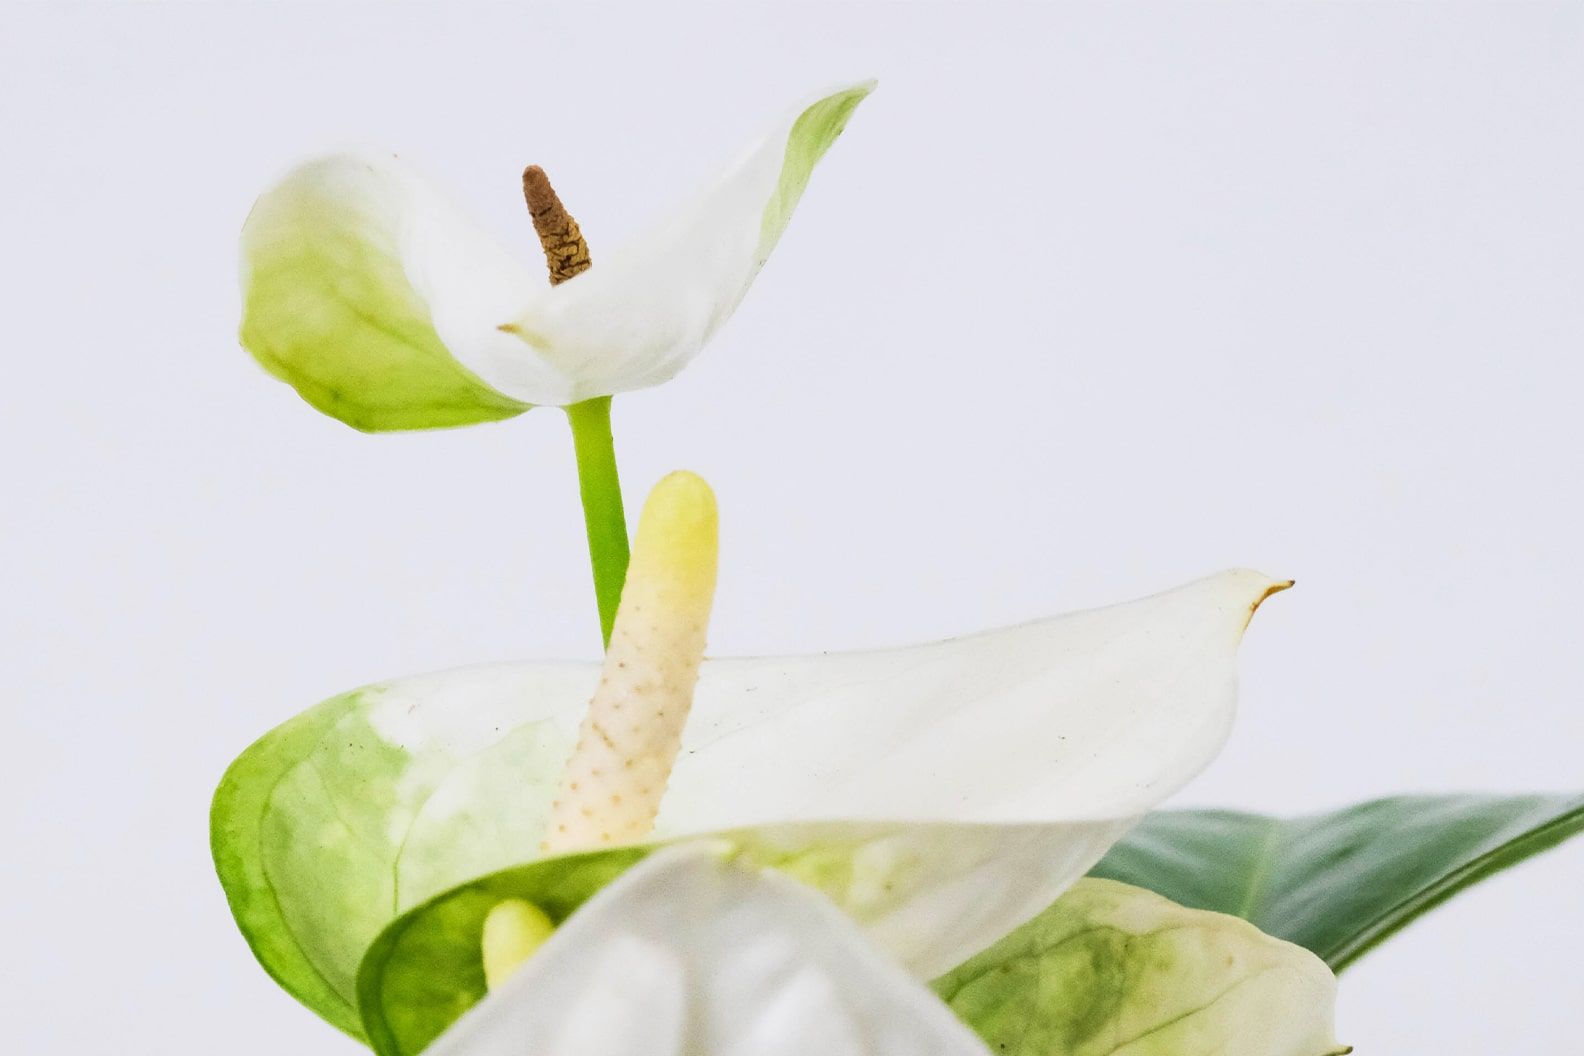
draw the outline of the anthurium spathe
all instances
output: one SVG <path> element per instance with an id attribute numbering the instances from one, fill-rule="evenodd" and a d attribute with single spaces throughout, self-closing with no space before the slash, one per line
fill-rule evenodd
<path id="1" fill-rule="evenodd" d="M 696 511 L 682 518 L 646 513 L 606 667 L 571 663 L 502 665 L 399 680 L 334 698 L 267 735 L 234 763 L 217 794 L 213 813 L 215 857 L 236 917 L 269 971 L 298 997 L 349 1032 L 361 1033 L 358 971 L 371 944 L 395 918 L 422 904 L 474 928 L 502 898 L 521 897 L 558 921 L 656 844 L 709 834 L 825 893 L 916 975 L 926 979 L 946 971 L 1048 905 L 1142 815 L 1204 767 L 1226 738 L 1235 702 L 1235 649 L 1256 606 L 1285 584 L 1251 571 L 1229 572 L 1144 600 L 927 645 L 873 652 L 703 662 L 685 726 L 657 740 L 646 731 L 627 736 L 600 707 L 600 682 L 620 681 L 623 663 L 651 665 L 633 685 L 662 691 L 659 711 L 680 702 L 692 674 L 642 642 L 625 652 L 623 618 L 642 636 L 670 620 L 699 620 L 703 567 L 685 576 L 644 553 L 700 554 L 652 537 L 654 524 L 713 532 L 713 499 L 685 475 L 655 491 Z M 663 786 L 580 783 L 581 748 L 593 735 L 594 773 L 607 746 L 619 766 L 638 751 L 675 755 Z M 620 796 L 620 813 L 596 818 L 580 855 L 555 844 L 558 811 L 604 808 Z M 653 794 L 659 811 L 638 845 L 623 819 L 635 800 Z M 692 650 L 698 642 L 688 624 L 670 648 Z M 645 578 L 668 568 L 675 582 L 650 590 Z M 465 991 L 473 979 L 433 973 Z M 452 1018 L 459 1010 L 454 994 L 441 1002 Z M 610 703 L 655 704 L 640 695 Z"/>
<path id="2" fill-rule="evenodd" d="M 999 1056 L 1182 1056 L 1213 1053 L 1219 1056 L 1344 1056 L 1352 1049 L 1337 1043 L 1333 1027 L 1337 979 L 1324 962 L 1305 948 L 1268 936 L 1238 917 L 1186 908 L 1145 890 L 1109 880 L 1087 878 L 1079 881 L 1046 911 L 934 983 L 933 987 Z"/>
<path id="3" fill-rule="evenodd" d="M 432 1056 L 898 1056 L 988 1056 L 988 1049 L 931 991 L 884 956 L 830 903 L 799 884 L 730 857 L 730 844 L 693 844 L 662 850 L 593 897 L 524 966 L 425 1051 Z"/>
<path id="4" fill-rule="evenodd" d="M 1309 950 L 1265 935 L 1237 917 L 1178 906 L 1151 892 L 1114 881 L 1083 879 L 1038 916 L 933 983 L 931 988 L 981 1040 L 964 1051 L 960 1029 L 940 1018 L 941 1006 L 894 966 L 829 902 L 734 853 L 730 841 L 702 841 L 658 851 L 591 898 L 512 977 L 492 977 L 487 993 L 456 984 L 478 974 L 478 929 L 450 903 L 404 920 L 419 938 L 375 944 L 365 963 L 362 1010 L 372 1045 L 383 1056 L 518 1056 L 523 1052 L 607 1056 L 641 1052 L 728 1056 L 744 1051 L 899 1056 L 947 1050 L 1014 1056 L 1172 1056 L 1209 1051 L 1234 1056 L 1342 1056 L 1334 1034 L 1335 975 Z"/>
<path id="5" fill-rule="evenodd" d="M 456 426 L 511 417 L 536 404 L 567 405 L 659 383 L 675 375 L 734 311 L 784 230 L 814 168 L 874 84 L 867 82 L 828 93 L 786 115 L 704 191 L 626 247 L 589 255 L 569 217 L 551 230 L 537 223 L 551 266 L 553 285 L 474 223 L 407 163 L 389 155 L 338 155 L 307 162 L 259 198 L 243 228 L 243 343 L 270 372 L 288 382 L 313 406 L 361 430 L 378 431 Z M 542 174 L 533 169 L 525 185 L 537 222 L 559 206 Z"/>

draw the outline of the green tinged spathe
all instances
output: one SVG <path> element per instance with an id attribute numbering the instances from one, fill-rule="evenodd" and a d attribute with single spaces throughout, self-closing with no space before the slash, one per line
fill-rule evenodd
<path id="1" fill-rule="evenodd" d="M 272 373 L 293 386 L 312 406 L 363 431 L 383 431 L 457 426 L 509 418 L 537 404 L 564 405 L 666 381 L 692 359 L 737 306 L 784 230 L 817 164 L 874 83 L 864 82 L 822 97 L 788 115 L 703 193 L 628 246 L 594 253 L 598 266 L 556 287 L 547 285 L 542 269 L 527 267 L 406 164 L 388 155 L 335 155 L 307 162 L 258 199 L 243 228 L 241 343 Z"/>
<path id="2" fill-rule="evenodd" d="M 1224 743 L 1235 707 L 1235 654 L 1255 605 L 1281 584 L 1253 571 L 1234 570 L 1138 601 L 919 646 L 873 652 L 704 661 L 679 755 L 656 820 L 655 843 L 725 833 L 747 853 L 827 895 L 919 978 L 936 977 L 1045 907 L 1141 817 L 1205 766 Z M 392 920 L 419 908 L 442 919 L 473 904 L 463 889 L 480 877 L 495 876 L 483 912 L 505 897 L 522 897 L 561 919 L 536 884 L 561 868 L 538 852 L 562 773 L 600 675 L 596 664 L 537 663 L 476 668 L 394 681 L 327 701 L 255 743 L 223 778 L 213 809 L 215 859 L 238 923 L 273 976 L 314 1010 L 352 1034 L 361 1034 L 358 974 L 365 952 Z M 463 988 L 440 1005 L 467 999 L 468 976 L 425 985 Z M 478 959 L 476 930 L 463 956 Z M 418 963 L 440 956 L 429 943 Z"/>
<path id="3" fill-rule="evenodd" d="M 1331 1056 L 1349 1051 L 1333 1034 L 1336 979 L 1324 963 L 1304 948 L 1272 938 L 1239 918 L 1181 907 L 1147 891 L 1108 880 L 1082 879 L 1045 912 L 934 983 L 935 989 L 999 1056 L 1181 1056 L 1206 1052 L 1229 1056 Z"/>
<path id="4" fill-rule="evenodd" d="M 1347 1051 L 1332 1036 L 1336 978 L 1311 952 L 1266 936 L 1241 919 L 1179 907 L 1149 892 L 1111 881 L 1081 880 L 1048 910 L 932 984 L 976 1040 L 960 1029 L 922 987 L 876 951 L 849 918 L 815 895 L 718 839 L 657 851 L 576 910 L 518 974 L 486 993 L 479 982 L 478 914 L 491 897 L 514 886 L 504 878 L 486 879 L 444 910 L 411 914 L 379 938 L 361 972 L 362 1010 L 372 1046 L 383 1056 L 505 1056 L 522 1051 L 632 1056 L 660 1051 L 727 1056 L 839 1051 L 874 1056 L 934 1052 L 977 1056 L 1168 1056 L 1212 1051 L 1230 1056 L 1329 1056 Z M 539 891 L 558 903 L 561 884 L 542 876 Z M 589 1024 L 616 1025 L 590 1049 Z"/>
<path id="5" fill-rule="evenodd" d="M 452 355 L 435 329 L 429 304 L 410 279 L 402 230 L 424 191 L 416 178 L 392 159 L 360 159 L 343 156 L 310 161 L 258 200 L 243 229 L 243 312 L 241 342 L 270 373 L 291 385 L 315 408 L 361 430 L 380 431 L 454 426 L 510 418 L 529 406 L 490 387 Z"/>

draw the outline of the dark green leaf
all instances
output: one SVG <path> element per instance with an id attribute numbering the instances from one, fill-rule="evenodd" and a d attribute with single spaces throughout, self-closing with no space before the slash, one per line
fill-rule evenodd
<path id="1" fill-rule="evenodd" d="M 1584 796 L 1459 796 L 1399 796 L 1368 802 L 1336 812 L 1287 820 L 1227 811 L 1187 811 L 1154 813 L 1110 852 L 1091 874 L 1151 889 L 1180 904 L 1244 917 L 1267 933 L 1308 947 L 1338 971 L 1405 925 L 1468 886 L 1555 845 L 1584 829 Z"/>

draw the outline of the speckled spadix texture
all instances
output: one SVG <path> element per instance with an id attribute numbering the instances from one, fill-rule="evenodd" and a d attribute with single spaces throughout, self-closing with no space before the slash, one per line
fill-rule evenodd
<path id="1" fill-rule="evenodd" d="M 562 853 L 639 841 L 651 832 L 680 744 L 702 660 L 717 571 L 718 521 L 715 498 L 707 483 L 694 474 L 676 471 L 657 483 L 645 504 L 601 677 L 555 797 L 542 848 L 545 853 Z"/>

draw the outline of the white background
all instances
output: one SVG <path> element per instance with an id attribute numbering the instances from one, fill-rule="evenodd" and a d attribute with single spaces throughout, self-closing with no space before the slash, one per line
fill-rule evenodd
<path id="1" fill-rule="evenodd" d="M 693 467 L 716 484 L 724 509 L 723 577 L 711 645 L 720 654 L 901 643 L 1149 593 L 1236 563 L 1300 580 L 1262 612 L 1244 648 L 1245 708 L 1229 750 L 1179 801 L 1297 812 L 1402 790 L 1563 790 L 1581 785 L 1580 359 L 1584 356 L 1584 6 L 1321 6 L 563 10 L 356 7 L 11 7 L 0 12 L 1 454 L 4 470 L 1 1002 L 7 1051 L 346 1055 L 356 1048 L 273 988 L 237 936 L 207 862 L 207 799 L 226 762 L 257 734 L 327 694 L 382 677 L 491 659 L 597 653 L 568 434 L 557 411 L 453 433 L 364 436 L 312 411 L 237 348 L 236 233 L 255 194 L 299 157 L 339 145 L 386 146 L 420 162 L 531 258 L 536 250 L 516 182 L 525 162 L 545 164 L 588 234 L 596 261 L 808 91 L 855 76 L 882 79 L 817 174 L 784 242 L 735 320 L 687 374 L 615 406 L 630 503 L 666 469 Z M 1558 1052 L 1576 1047 L 1584 846 L 1570 846 L 1488 884 L 1413 928 L 1344 977 L 1340 1033 L 1366 1053 Z"/>

